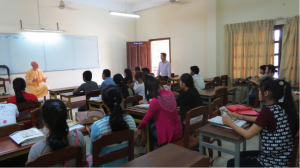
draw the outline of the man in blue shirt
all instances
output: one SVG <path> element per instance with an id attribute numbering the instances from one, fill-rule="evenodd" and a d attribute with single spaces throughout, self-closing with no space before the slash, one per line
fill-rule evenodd
<path id="1" fill-rule="evenodd" d="M 102 89 L 107 86 L 111 84 L 115 85 L 114 81 L 113 80 L 110 76 L 111 76 L 111 73 L 109 69 L 105 69 L 103 70 L 102 79 L 104 80 L 100 86 L 99 85 L 99 89 Z"/>

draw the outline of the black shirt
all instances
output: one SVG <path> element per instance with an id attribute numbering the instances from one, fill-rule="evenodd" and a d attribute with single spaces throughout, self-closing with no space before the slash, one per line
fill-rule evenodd
<path id="1" fill-rule="evenodd" d="M 128 84 L 128 81 L 132 81 L 134 79 L 131 77 L 126 76 L 124 79 L 124 83 L 127 84 Z"/>
<path id="2" fill-rule="evenodd" d="M 202 102 L 201 97 L 197 89 L 195 88 L 190 88 L 186 91 L 182 91 L 181 93 L 176 100 L 177 104 L 180 108 L 181 114 L 181 121 L 184 121 L 186 117 L 186 113 L 192 109 L 203 105 Z"/>

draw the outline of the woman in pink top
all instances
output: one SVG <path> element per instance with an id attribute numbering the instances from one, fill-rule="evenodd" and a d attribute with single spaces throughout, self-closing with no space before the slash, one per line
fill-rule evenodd
<path id="1" fill-rule="evenodd" d="M 154 115 L 155 123 L 150 123 L 150 150 L 153 151 L 155 142 L 156 142 L 160 145 L 165 143 L 169 143 L 177 140 L 181 137 L 182 133 L 182 125 L 179 117 L 177 111 L 177 107 L 175 98 L 172 92 L 162 88 L 158 80 L 148 75 L 144 75 L 145 94 L 149 93 L 154 97 L 151 102 L 144 101 L 144 100 L 140 101 L 140 104 L 150 103 L 148 110 L 145 116 L 142 121 L 136 129 L 140 129 L 147 125 Z M 144 96 L 147 97 L 147 95 Z"/>

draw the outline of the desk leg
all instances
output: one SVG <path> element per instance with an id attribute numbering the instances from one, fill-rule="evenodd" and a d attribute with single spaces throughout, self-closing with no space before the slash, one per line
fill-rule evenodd
<path id="1" fill-rule="evenodd" d="M 232 103 L 235 104 L 236 104 L 236 90 L 234 90 L 233 92 L 233 96 L 232 99 L 233 97 Z"/>
<path id="2" fill-rule="evenodd" d="M 235 160 L 234 158 L 235 162 L 235 167 L 239 167 L 240 165 L 240 144 L 239 143 L 235 143 Z"/>
<path id="3" fill-rule="evenodd" d="M 146 144 L 147 148 L 146 146 L 147 150 L 147 154 L 148 153 L 150 152 L 150 136 L 149 125 L 148 123 L 146 127 L 148 128 L 146 128 L 147 132 L 147 142 Z"/>
<path id="4" fill-rule="evenodd" d="M 70 116 L 71 120 L 73 120 L 72 111 L 71 102 L 71 98 L 68 97 L 68 103 L 70 110 Z"/>
<path id="5" fill-rule="evenodd" d="M 210 107 L 212 99 L 212 97 L 209 97 L 208 100 L 208 111 L 210 111 Z"/>
<path id="6" fill-rule="evenodd" d="M 202 154 L 204 153 L 203 147 L 201 145 L 204 139 L 203 134 L 202 136 L 200 132 L 199 135 L 199 146 L 200 150 L 199 148 L 199 153 Z"/>
<path id="7" fill-rule="evenodd" d="M 246 144 L 247 140 L 244 140 L 243 145 L 243 151 L 246 151 Z"/>
<path id="8" fill-rule="evenodd" d="M 249 92 L 250 86 L 247 86 L 246 88 L 246 92 L 247 96 L 246 94 L 247 98 L 247 104 L 249 107 Z"/>

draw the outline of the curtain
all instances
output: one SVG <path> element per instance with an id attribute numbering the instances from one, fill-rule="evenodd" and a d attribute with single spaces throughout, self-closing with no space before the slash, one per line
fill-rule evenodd
<path id="1" fill-rule="evenodd" d="M 285 80 L 290 82 L 292 86 L 294 83 L 299 83 L 299 70 L 298 66 L 299 56 L 299 15 L 287 20 L 283 28 L 282 37 L 282 49 L 279 74 L 280 78 L 286 77 L 285 78 Z"/>
<path id="2" fill-rule="evenodd" d="M 229 24 L 225 25 L 225 33 L 224 42 L 225 50 L 226 70 L 231 80 L 228 81 L 232 82 L 236 78 L 245 78 L 251 76 L 259 76 L 259 66 L 269 64 L 273 64 L 274 58 L 274 45 L 273 34 L 275 22 L 274 20 L 259 20 L 261 21 L 244 22 L 246 23 Z M 246 94 L 242 94 L 242 97 L 240 96 L 241 94 L 237 94 L 237 101 L 241 101 L 241 97 L 242 98 L 245 98 Z"/>

